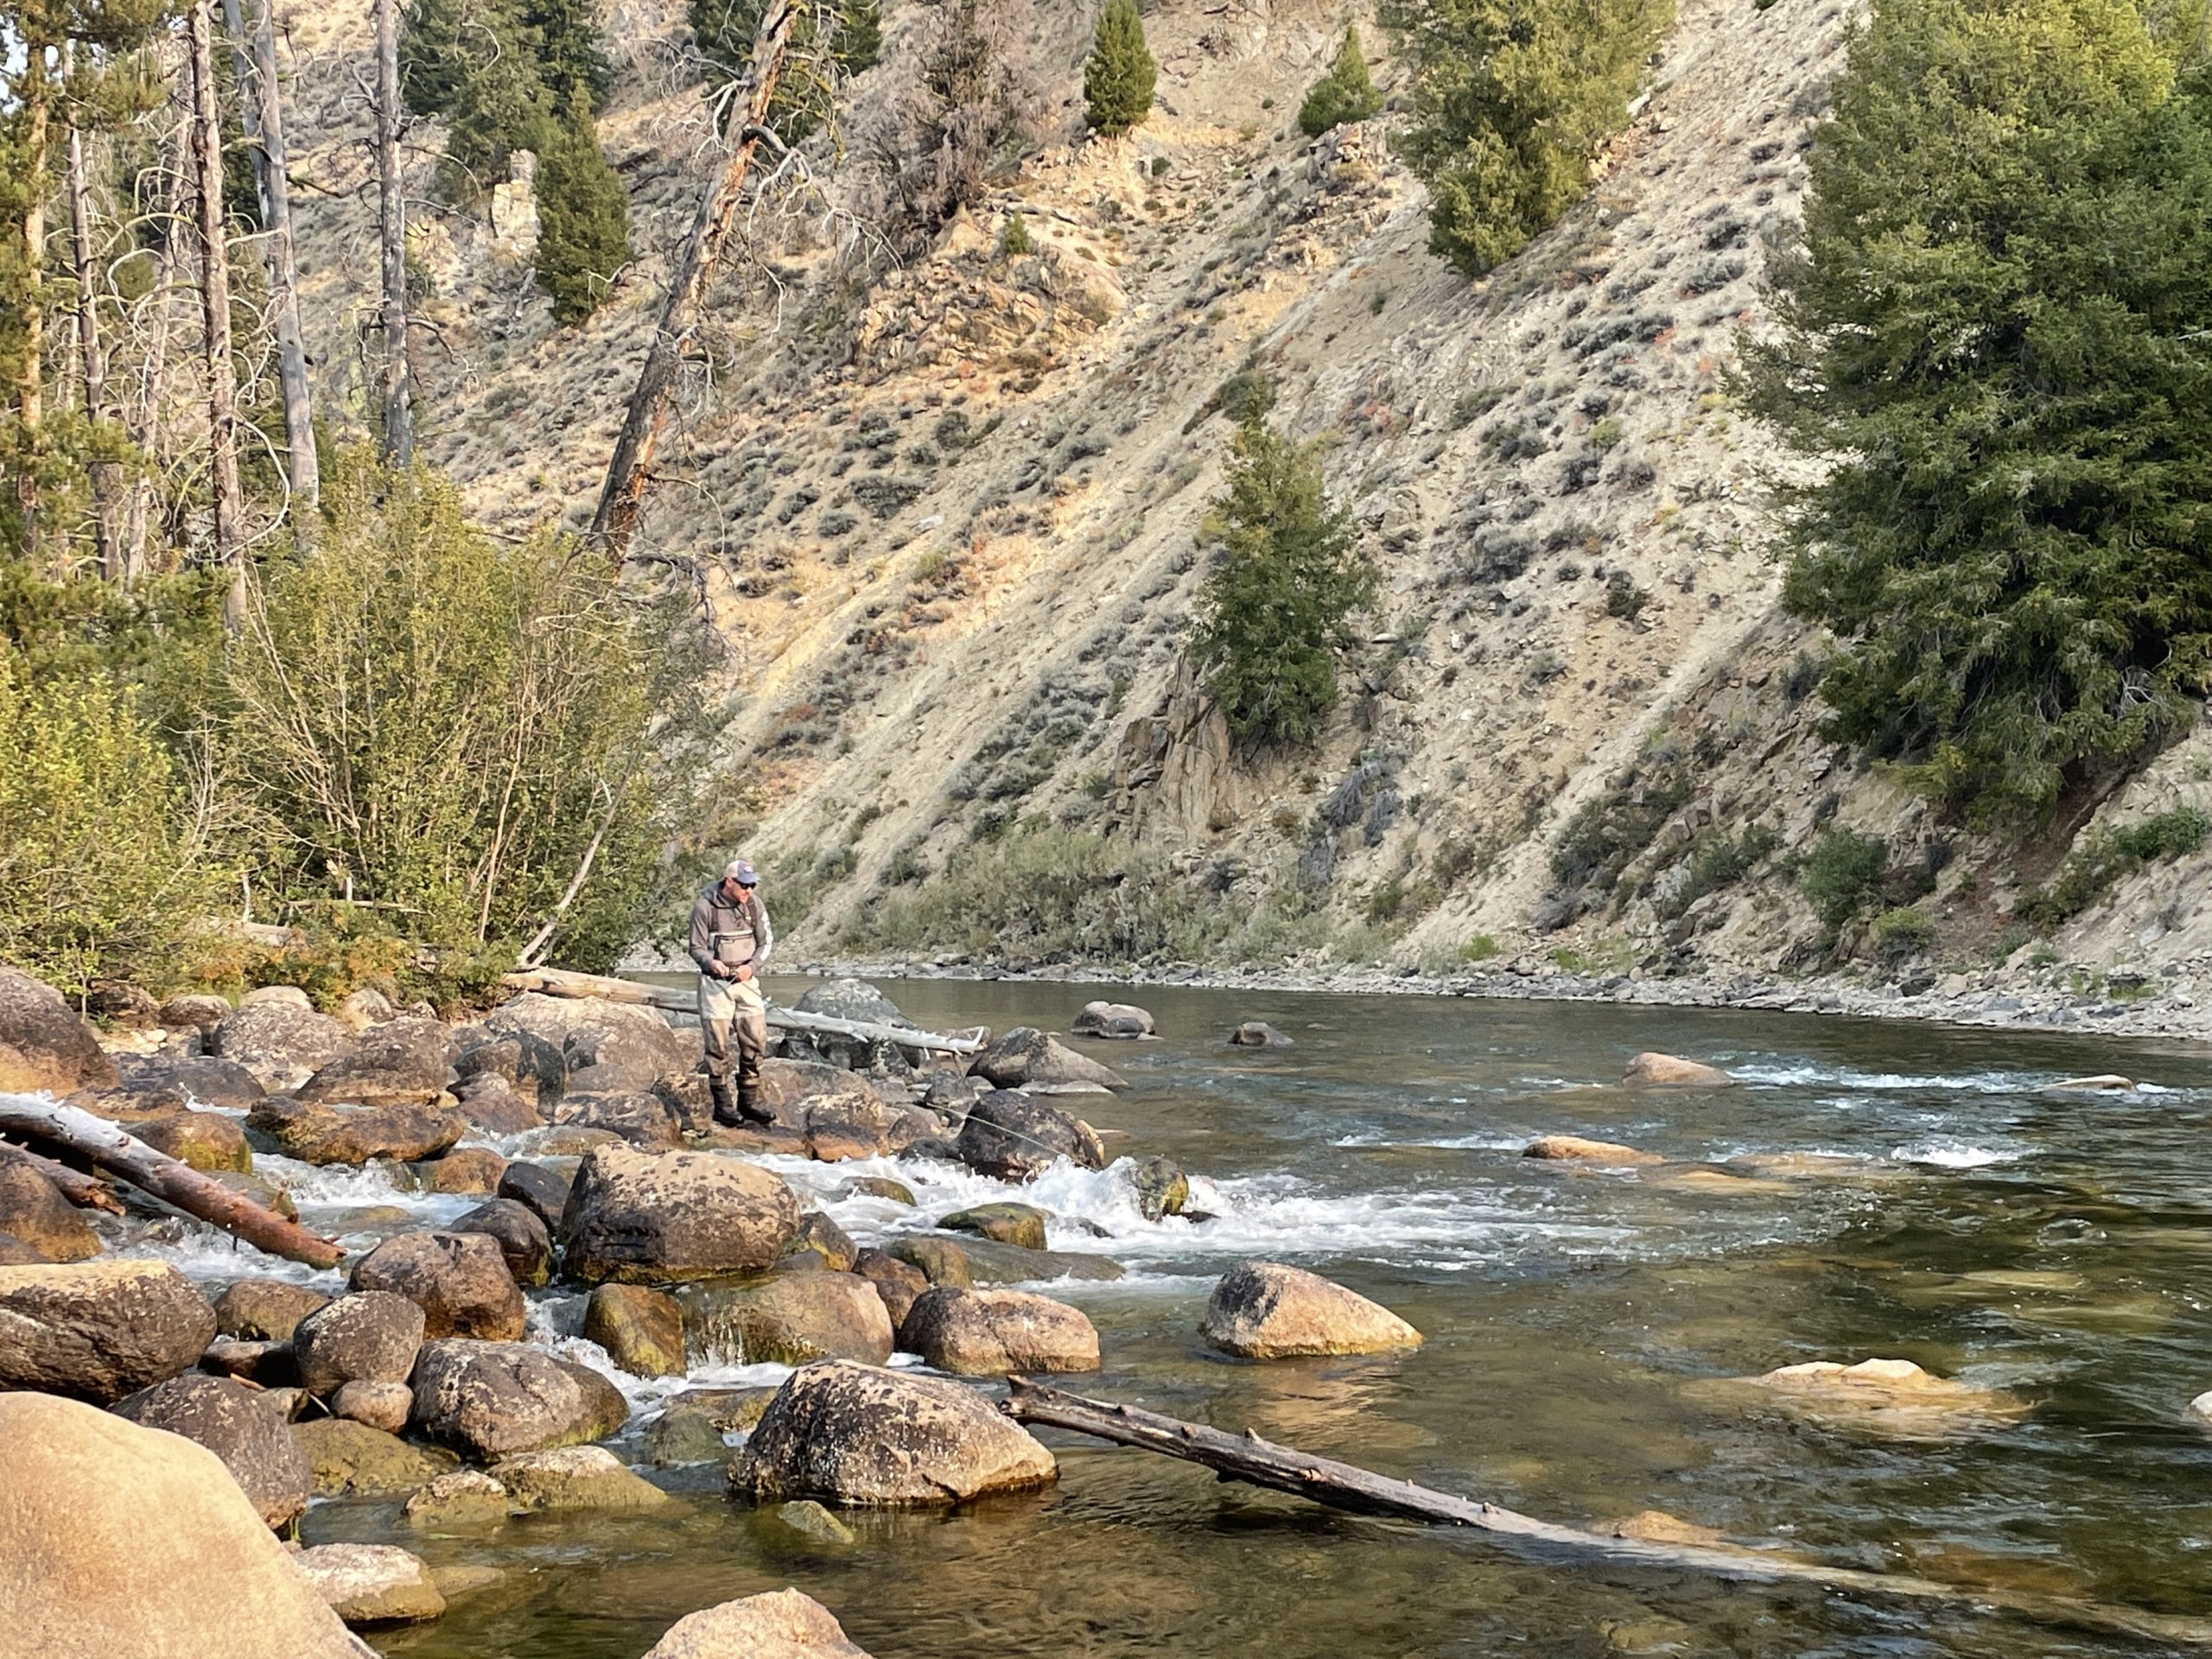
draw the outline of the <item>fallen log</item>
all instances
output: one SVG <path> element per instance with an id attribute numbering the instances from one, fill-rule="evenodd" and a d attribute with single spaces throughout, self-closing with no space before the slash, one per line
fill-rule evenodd
<path id="1" fill-rule="evenodd" d="M 28 1166 L 48 1180 L 76 1207 L 97 1209 L 116 1216 L 124 1213 L 124 1205 L 108 1185 L 96 1176 L 87 1174 L 12 1143 L 0 1141 L 0 1161 L 13 1161 Z"/>
<path id="2" fill-rule="evenodd" d="M 1620 1566 L 1695 1572 L 1736 1582 L 1806 1585 L 1823 1590 L 1968 1608 L 1994 1608 L 2043 1622 L 2212 1649 L 2212 1620 L 1994 1587 L 1945 1583 L 1912 1576 L 1827 1566 L 1764 1548 L 1670 1543 L 1601 1534 L 1550 1523 L 1490 1503 L 1429 1489 L 1265 1440 L 1251 1432 L 1238 1435 L 1135 1408 L 1095 1400 L 1012 1376 L 1004 1410 L 1020 1423 L 1059 1427 L 1215 1468 L 1220 1478 L 1271 1488 L 1353 1513 L 1478 1529 L 1537 1557 L 1592 1557 Z"/>
<path id="3" fill-rule="evenodd" d="M 0 1132 L 42 1141 L 65 1148 L 130 1184 L 270 1254 L 324 1269 L 336 1265 L 346 1254 L 335 1242 L 321 1237 L 124 1132 L 115 1124 L 75 1107 L 40 1103 L 20 1096 L 0 1096 Z"/>
<path id="4" fill-rule="evenodd" d="M 502 984 L 512 988 L 569 998 L 594 998 L 686 1013 L 696 1012 L 696 998 L 691 991 L 560 969 L 532 968 L 504 976 Z M 979 1053 L 988 1042 L 984 1030 L 948 1034 L 785 1009 L 771 1005 L 766 1012 L 766 1024 L 778 1029 L 839 1035 L 863 1041 L 886 1041 L 910 1049 L 965 1055 Z"/>

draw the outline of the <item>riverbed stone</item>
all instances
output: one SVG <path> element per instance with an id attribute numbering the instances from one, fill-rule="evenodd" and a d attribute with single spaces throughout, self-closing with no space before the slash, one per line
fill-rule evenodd
<path id="1" fill-rule="evenodd" d="M 101 1047 L 94 1030 L 59 993 L 35 977 L 12 967 L 0 966 L 0 1091 L 28 1093 L 48 1092 L 60 1097 L 82 1089 L 113 1088 L 119 1080 L 113 1063 Z"/>
<path id="2" fill-rule="evenodd" d="M 1624 1082 L 1656 1086 L 1695 1086 L 1721 1084 L 1733 1081 L 1726 1071 L 1707 1065 L 1655 1051 L 1638 1053 L 1629 1063 L 1624 1075 Z"/>
<path id="3" fill-rule="evenodd" d="M 483 1147 L 455 1147 L 439 1158 L 413 1166 L 426 1192 L 439 1194 L 487 1197 L 495 1192 L 507 1160 L 497 1151 Z"/>
<path id="4" fill-rule="evenodd" d="M 1140 1006 L 1096 1000 L 1084 1005 L 1070 1025 L 1072 1035 L 1097 1039 L 1135 1039 L 1152 1036 L 1155 1030 L 1154 1017 Z"/>
<path id="5" fill-rule="evenodd" d="M 1216 1285 L 1201 1325 L 1202 1334 L 1212 1344 L 1240 1357 L 1262 1359 L 1294 1357 L 1380 1353 L 1417 1347 L 1422 1334 L 1387 1308 L 1319 1275 L 1280 1263 L 1251 1261 L 1230 1270 Z"/>
<path id="6" fill-rule="evenodd" d="M 1249 1020 L 1234 1028 L 1228 1038 L 1229 1044 L 1240 1047 L 1279 1049 L 1295 1046 L 1295 1040 L 1265 1021 Z"/>
<path id="7" fill-rule="evenodd" d="M 497 1239 L 480 1232 L 417 1232 L 401 1233 L 383 1242 L 355 1264 L 349 1281 L 355 1290 L 391 1290 L 416 1303 L 425 1313 L 425 1337 L 433 1339 L 457 1337 L 494 1342 L 513 1341 L 523 1336 L 526 1304 Z"/>
<path id="8" fill-rule="evenodd" d="M 632 1375 L 648 1377 L 683 1375 L 687 1370 L 683 1309 L 674 1297 L 649 1287 L 608 1283 L 594 1287 L 587 1303 L 582 1335 L 603 1348 L 615 1365 Z"/>
<path id="9" fill-rule="evenodd" d="M 224 1289 L 214 1306 L 219 1333 L 246 1339 L 291 1342 L 300 1321 L 333 1300 L 326 1293 L 288 1280 L 257 1275 L 236 1281 Z"/>
<path id="10" fill-rule="evenodd" d="M 87 1219 L 41 1172 L 29 1164 L 0 1154 L 0 1230 L 29 1245 L 49 1262 L 62 1263 L 82 1262 L 100 1254 L 101 1241 Z"/>
<path id="11" fill-rule="evenodd" d="M 10 1233 L 0 1231 L 0 1267 L 44 1265 L 51 1263 L 53 1259 L 41 1251 Z"/>
<path id="12" fill-rule="evenodd" d="M 950 1239 L 909 1236 L 892 1238 L 884 1248 L 884 1253 L 893 1259 L 910 1265 L 922 1274 L 929 1286 L 945 1285 L 965 1287 L 975 1282 L 968 1251 L 964 1244 Z"/>
<path id="13" fill-rule="evenodd" d="M 302 1318 L 291 1338 L 302 1385 L 316 1396 L 327 1396 L 349 1382 L 360 1381 L 405 1383 L 428 1328 L 425 1310 L 408 1296 L 386 1289 L 365 1289 L 340 1298 Z"/>
<path id="14" fill-rule="evenodd" d="M 427 1621 L 442 1617 L 447 1605 L 426 1564 L 410 1553 L 395 1546 L 338 1542 L 304 1549 L 293 1558 L 298 1569 L 333 1611 L 349 1627 L 378 1627 Z"/>
<path id="15" fill-rule="evenodd" d="M 273 1094 L 289 1094 L 351 1048 L 354 1038 L 342 1022 L 314 1011 L 302 1002 L 254 1001 L 254 993 L 219 1022 L 205 1037 L 208 1052 L 243 1065 L 265 1090 Z"/>
<path id="16" fill-rule="evenodd" d="M 448 1450 L 407 1442 L 391 1433 L 348 1419 L 325 1417 L 292 1424 L 289 1431 L 309 1465 L 317 1495 L 326 1497 L 394 1497 L 411 1492 L 456 1465 L 458 1459 Z"/>
<path id="17" fill-rule="evenodd" d="M 1047 1248 L 1046 1212 L 1028 1205 L 1001 1201 L 976 1205 L 941 1217 L 936 1224 L 944 1230 L 971 1233 L 990 1239 L 1039 1251 Z"/>
<path id="18" fill-rule="evenodd" d="M 884 1304 L 894 1333 L 899 1329 L 914 1300 L 929 1287 L 929 1279 L 918 1267 L 893 1257 L 879 1249 L 869 1248 L 858 1251 L 854 1271 L 874 1285 Z"/>
<path id="19" fill-rule="evenodd" d="M 1090 1319 L 1077 1308 L 1040 1295 L 1013 1289 L 930 1289 L 915 1301 L 900 1326 L 899 1344 L 938 1369 L 957 1375 L 1001 1376 L 1013 1373 L 1096 1370 L 1100 1363 L 1099 1336 Z"/>
<path id="20" fill-rule="evenodd" d="M 1154 1156 L 1136 1162 L 1130 1174 L 1140 1211 L 1148 1221 L 1157 1222 L 1169 1215 L 1180 1215 L 1189 1199 L 1188 1177 L 1181 1168 L 1166 1157 Z"/>
<path id="21" fill-rule="evenodd" d="M 599 1372 L 526 1344 L 454 1339 L 428 1342 L 420 1352 L 414 1377 L 416 1429 L 480 1461 L 600 1440 L 619 1430 L 629 1414 L 623 1395 Z"/>
<path id="22" fill-rule="evenodd" d="M 962 1129 L 956 1148 L 963 1163 L 1000 1179 L 1028 1180 L 1064 1157 L 1082 1169 L 1103 1169 L 1108 1163 L 1102 1141 L 1090 1125 L 1071 1113 L 1022 1093 L 1001 1088 L 982 1096 L 973 1105 Z"/>
<path id="23" fill-rule="evenodd" d="M 524 1205 L 509 1198 L 493 1198 L 458 1217 L 447 1230 L 460 1233 L 478 1233 L 493 1238 L 499 1245 L 512 1276 L 519 1286 L 532 1287 L 546 1285 L 551 1275 L 554 1251 L 550 1236 L 537 1212 Z"/>
<path id="24" fill-rule="evenodd" d="M 165 999 L 156 1014 L 160 1026 L 173 1032 L 209 1032 L 231 1012 L 232 1003 L 222 995 L 207 993 L 181 993 Z"/>
<path id="25" fill-rule="evenodd" d="M 141 1260 L 105 1260 L 0 1268 L 0 1389 L 33 1389 L 105 1405 L 191 1369 L 217 1333 L 214 1311 L 182 1274 L 168 1263 Z"/>
<path id="26" fill-rule="evenodd" d="M 842 1196 L 868 1196 L 913 1208 L 918 1202 L 912 1189 L 905 1183 L 892 1178 L 879 1176 L 857 1177 L 849 1183 L 843 1191 Z"/>
<path id="27" fill-rule="evenodd" d="M 247 1112 L 267 1093 L 251 1071 L 236 1062 L 212 1055 L 182 1055 L 166 1052 L 149 1056 L 120 1055 L 113 1057 L 122 1084 L 136 1112 L 148 1116 L 199 1109 Z"/>
<path id="28" fill-rule="evenodd" d="M 566 1089 L 569 1069 L 563 1046 L 537 1032 L 518 1028 L 493 1030 L 479 1027 L 459 1032 L 454 1067 L 462 1089 L 486 1079 L 498 1078 L 540 1114 L 556 1103 Z"/>
<path id="29" fill-rule="evenodd" d="M 1955 1439 L 2001 1427 L 2027 1413 L 2029 1402 L 2002 1389 L 1985 1389 L 1929 1373 L 1911 1361 L 1878 1357 L 1853 1363 L 1816 1361 L 1788 1365 L 1742 1381 L 1793 1413 L 1826 1427 L 1888 1440 L 1928 1442 Z M 1710 1389 L 1693 1389 L 1694 1395 L 1710 1393 Z"/>
<path id="30" fill-rule="evenodd" d="M 299 1098 L 311 1103 L 346 1103 L 375 1106 L 432 1103 L 441 1098 L 454 1078 L 451 1059 L 456 1044 L 453 1034 L 441 1021 L 407 1016 L 375 1027 L 316 1070 L 296 1091 Z"/>
<path id="31" fill-rule="evenodd" d="M 454 1145 L 468 1130 L 467 1120 L 456 1108 L 429 1103 L 405 1103 L 358 1107 L 302 1102 L 289 1096 L 274 1095 L 257 1104 L 246 1119 L 246 1128 L 260 1133 L 282 1154 L 315 1165 L 361 1165 L 376 1159 L 410 1161 L 434 1158 Z"/>
<path id="32" fill-rule="evenodd" d="M 757 1166 L 699 1152 L 647 1153 L 625 1147 L 601 1147 L 584 1157 L 563 1211 L 568 1272 L 584 1281 L 673 1283 L 764 1269 L 774 1262 L 798 1225 L 798 1201 L 782 1179 Z"/>
<path id="33" fill-rule="evenodd" d="M 696 1034 L 677 1033 L 658 1011 L 648 1007 L 591 999 L 562 999 L 538 993 L 524 993 L 492 1012 L 480 1024 L 490 1033 L 529 1033 L 561 1049 L 574 1088 L 621 1091 L 647 1090 L 662 1075 L 690 1070 L 697 1064 L 700 1050 Z M 575 1074 L 588 1070 L 594 1073 L 588 1080 Z"/>
<path id="34" fill-rule="evenodd" d="M 131 1124 L 130 1135 L 195 1170 L 209 1173 L 228 1170 L 249 1174 L 253 1169 L 252 1150 L 243 1128 L 235 1118 L 218 1112 L 187 1110 Z"/>
<path id="35" fill-rule="evenodd" d="M 493 1465 L 489 1472 L 506 1491 L 517 1509 L 527 1511 L 642 1510 L 664 1506 L 671 1501 L 668 1494 L 637 1475 L 606 1448 L 597 1446 L 574 1446 L 508 1457 Z"/>
<path id="36" fill-rule="evenodd" d="M 961 1243 L 967 1273 L 975 1286 L 1022 1284 L 1065 1279 L 1086 1281 L 1112 1281 L 1126 1276 L 1122 1265 L 1109 1257 L 1087 1252 L 1033 1249 L 971 1236 Z"/>
<path id="37" fill-rule="evenodd" d="M 334 1415 L 396 1434 L 404 1428 L 412 1414 L 412 1391 L 404 1382 L 353 1380 L 342 1383 L 329 1398 L 329 1408 Z"/>
<path id="38" fill-rule="evenodd" d="M 527 1160 L 509 1161 L 502 1173 L 496 1192 L 497 1198 L 524 1205 L 544 1225 L 550 1237 L 561 1236 L 563 1215 L 573 1179 L 571 1174 Z"/>
<path id="39" fill-rule="evenodd" d="M 971 1075 L 982 1077 L 1001 1090 L 1027 1086 L 1092 1084 L 1111 1089 L 1127 1087 L 1127 1080 L 1108 1067 L 1070 1048 L 1048 1033 L 1033 1027 L 1017 1027 L 1002 1034 L 976 1057 L 968 1068 Z"/>
<path id="40" fill-rule="evenodd" d="M 803 1367 L 784 1383 L 730 1469 L 731 1490 L 763 1503 L 806 1497 L 846 1506 L 940 1507 L 995 1492 L 1033 1489 L 1054 1480 L 1058 1467 L 1050 1452 L 973 1388 L 954 1381 L 881 1370 L 845 1361 L 827 1361 Z"/>
<path id="41" fill-rule="evenodd" d="M 804 1255 L 834 1271 L 851 1272 L 860 1248 L 836 1221 L 821 1211 L 810 1211 L 801 1217 L 799 1227 L 784 1250 L 785 1262 Z"/>
<path id="42" fill-rule="evenodd" d="M 410 1495 L 403 1509 L 404 1518 L 412 1525 L 426 1528 L 469 1527 L 504 1522 L 513 1510 L 514 1503 L 504 1485 L 480 1469 L 465 1468 L 442 1474 Z"/>
<path id="43" fill-rule="evenodd" d="M 276 1388 L 297 1388 L 299 1380 L 295 1357 L 289 1342 L 218 1337 L 201 1353 L 197 1369 L 208 1375 L 234 1378 L 254 1384 L 263 1393 Z"/>
<path id="44" fill-rule="evenodd" d="M 537 1106 L 505 1077 L 486 1072 L 460 1082 L 453 1092 L 459 1109 L 470 1126 L 484 1134 L 497 1136 L 514 1135 L 541 1126 L 546 1122 Z"/>
<path id="45" fill-rule="evenodd" d="M 688 1615 L 669 1629 L 643 1659 L 868 1659 L 867 1653 L 847 1639 L 835 1618 L 817 1601 L 793 1588 L 731 1600 Z"/>
<path id="46" fill-rule="evenodd" d="M 559 1126 L 605 1129 L 631 1145 L 650 1151 L 673 1149 L 683 1145 L 683 1127 L 677 1112 L 664 1097 L 649 1090 L 613 1093 L 569 1093 L 553 1110 L 553 1122 Z"/>
<path id="47" fill-rule="evenodd" d="M 894 1335 L 883 1300 L 870 1281 L 855 1274 L 826 1270 L 785 1270 L 751 1286 L 699 1285 L 680 1292 L 687 1351 L 699 1362 L 802 1364 L 823 1358 L 846 1358 L 881 1365 L 893 1351 Z"/>
<path id="48" fill-rule="evenodd" d="M 1658 1155 L 1622 1144 L 1565 1135 L 1552 1135 L 1541 1137 L 1523 1149 L 1522 1157 L 1541 1160 L 1564 1161 L 1624 1166 L 1645 1166 L 1661 1164 L 1665 1160 Z"/>
<path id="49" fill-rule="evenodd" d="M 112 1414 L 41 1393 L 0 1395 L 0 1649 L 14 1659 L 137 1659 L 141 1656 L 192 1656 L 198 1659 L 359 1659 L 362 1650 L 299 1572 L 215 1453 L 186 1438 L 140 1427 Z"/>
<path id="50" fill-rule="evenodd" d="M 2133 1080 L 2117 1074 L 2099 1074 L 2066 1078 L 2044 1086 L 2045 1092 L 2079 1092 L 2110 1094 L 2132 1092 L 2137 1088 Z"/>
<path id="51" fill-rule="evenodd" d="M 313 1488 L 312 1471 L 282 1418 L 268 1409 L 258 1393 L 233 1379 L 194 1372 L 181 1375 L 123 1398 L 112 1408 L 117 1414 L 143 1427 L 176 1433 L 207 1448 L 220 1459 L 266 1526 L 282 1530 L 305 1512 Z"/>
<path id="52" fill-rule="evenodd" d="M 391 999 L 384 991 L 372 985 L 363 985 L 352 991 L 337 1004 L 333 1014 L 354 1032 L 361 1033 L 398 1018 L 398 1011 Z"/>

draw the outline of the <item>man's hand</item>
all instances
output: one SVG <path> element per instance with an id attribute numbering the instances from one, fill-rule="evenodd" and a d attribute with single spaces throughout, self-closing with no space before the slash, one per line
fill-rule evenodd
<path id="1" fill-rule="evenodd" d="M 711 976 L 719 979 L 726 979 L 731 977 L 731 971 L 728 966 L 717 960 L 709 964 Z"/>
<path id="2" fill-rule="evenodd" d="M 734 978 L 741 982 L 749 982 L 753 976 L 753 968 L 748 963 L 741 965 L 734 969 Z"/>

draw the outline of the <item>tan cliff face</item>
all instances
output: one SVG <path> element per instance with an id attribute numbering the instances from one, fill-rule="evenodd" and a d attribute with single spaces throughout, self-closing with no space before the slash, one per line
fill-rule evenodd
<path id="1" fill-rule="evenodd" d="M 1801 967 L 1820 925 L 1798 890 L 1796 865 L 1821 831 L 1842 824 L 1889 838 L 1894 863 L 1932 865 L 1933 891 L 1899 890 L 1972 949 L 1999 940 L 2012 874 L 1894 784 L 1818 738 L 1809 643 L 1780 613 L 1765 484 L 1797 463 L 1736 410 L 1729 378 L 1740 334 L 1764 326 L 1763 263 L 1799 216 L 1808 142 L 1840 60 L 1851 6 L 1688 1 L 1652 67 L 1649 95 L 1567 219 L 1481 283 L 1427 253 L 1422 188 L 1392 152 L 1400 113 L 1306 141 L 1294 115 L 1354 13 L 1297 0 L 1220 8 L 1164 0 L 1146 18 L 1161 75 L 1153 118 L 1120 141 L 1083 138 L 1078 86 L 1087 8 L 1039 7 L 1047 141 L 930 251 L 864 288 L 841 273 L 836 250 L 858 233 L 840 177 L 759 218 L 717 290 L 708 349 L 664 460 L 641 545 L 691 574 L 728 648 L 721 823 L 774 868 L 828 871 L 797 944 L 825 947 L 866 895 L 1007 823 L 1127 830 L 1248 888 L 1323 880 L 1337 918 L 1375 921 L 1401 960 L 1444 963 L 1483 935 L 1507 955 L 1567 950 L 1596 966 Z M 602 134 L 632 197 L 637 259 L 609 305 L 578 331 L 556 328 L 516 250 L 526 203 L 505 196 L 496 226 L 445 213 L 422 219 L 423 447 L 499 528 L 583 521 L 704 174 L 705 105 L 677 67 L 677 0 L 612 8 L 620 85 Z M 1330 490 L 1353 510 L 1382 580 L 1329 731 L 1310 752 L 1242 753 L 1189 677 L 1179 640 L 1204 568 L 1195 541 L 1228 446 L 1222 384 L 1248 370 L 1272 378 L 1278 427 L 1325 445 Z M 290 45 L 302 105 L 302 259 L 326 404 L 359 420 L 371 366 L 353 332 L 372 302 L 372 212 L 349 71 L 368 43 L 364 5 L 294 8 Z M 2056 941 L 2082 959 L 2198 948 L 2165 874 Z M 1555 855 L 1609 812 L 1622 821 L 1605 878 L 1562 884 Z M 2108 811 L 2192 798 L 2194 748 L 2184 745 Z M 1403 91 L 1387 34 L 1357 15 L 1379 86 Z"/>

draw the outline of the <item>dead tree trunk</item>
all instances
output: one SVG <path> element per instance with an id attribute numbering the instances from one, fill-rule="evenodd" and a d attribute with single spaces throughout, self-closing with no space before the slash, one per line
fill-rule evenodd
<path id="1" fill-rule="evenodd" d="M 147 300 L 151 310 L 150 334 L 141 363 L 134 441 L 151 468 L 162 465 L 174 296 L 181 247 L 181 226 L 192 121 L 188 116 L 178 124 L 153 283 Z M 134 577 L 144 569 L 146 539 L 157 491 L 154 479 L 143 474 L 131 490 L 124 535 L 125 578 Z"/>
<path id="2" fill-rule="evenodd" d="M 207 379 L 208 426 L 213 515 L 213 556 L 232 573 L 224 611 L 226 627 L 235 632 L 244 620 L 245 588 L 244 513 L 236 450 L 237 390 L 231 337 L 229 277 L 223 207 L 219 130 L 213 56 L 213 26 L 209 0 L 194 0 L 188 11 L 194 103 L 193 137 L 202 264 L 203 343 Z"/>
<path id="3" fill-rule="evenodd" d="M 404 467 L 412 460 L 413 439 L 406 289 L 404 202 L 398 145 L 401 116 L 397 52 L 397 0 L 376 0 L 377 83 L 377 132 L 382 274 L 382 321 L 385 351 L 382 386 L 385 457 L 393 464 Z"/>
<path id="4" fill-rule="evenodd" d="M 320 1237 L 185 1164 L 132 1137 L 117 1125 L 78 1108 L 40 1103 L 23 1096 L 0 1095 L 0 1131 L 60 1146 L 149 1193 L 272 1254 L 321 1268 L 334 1267 L 346 1254 L 335 1242 Z"/>
<path id="5" fill-rule="evenodd" d="M 734 225 L 743 187 L 790 45 L 798 0 L 773 0 L 764 16 L 751 59 L 749 94 L 734 108 L 728 131 L 732 142 L 720 173 L 701 206 L 633 391 L 606 474 L 591 532 L 620 567 L 633 537 L 680 365 L 699 322 L 706 293 Z"/>
<path id="6" fill-rule="evenodd" d="M 1245 1481 L 1355 1513 L 1473 1529 L 1516 1541 L 1530 1555 L 1594 1557 L 1624 1566 L 1700 1573 L 1742 1582 L 1809 1585 L 1821 1589 L 1960 1607 L 1995 1606 L 2044 1621 L 2196 1646 L 2212 1646 L 2212 1621 L 2048 1596 L 1823 1565 L 1754 1548 L 1669 1543 L 1600 1534 L 1549 1523 L 1488 1503 L 1444 1493 L 1266 1441 L 1252 1433 L 1237 1435 L 1135 1408 L 1100 1402 L 1011 1376 L 1006 1412 L 1022 1423 L 1060 1427 L 1205 1465 L 1225 1480 Z"/>
<path id="7" fill-rule="evenodd" d="M 32 1169 L 50 1182 L 75 1207 L 97 1209 L 116 1216 L 124 1213 L 124 1206 L 106 1184 L 95 1176 L 84 1173 L 10 1142 L 0 1141 L 0 1165 L 12 1162 Z"/>
<path id="8" fill-rule="evenodd" d="M 109 419 L 105 361 L 99 324 L 97 274 L 92 241 L 92 206 L 80 130 L 72 124 L 67 139 L 67 171 L 72 217 L 73 265 L 78 289 L 77 320 L 86 417 L 94 423 Z M 111 461 L 93 461 L 87 468 L 94 509 L 95 546 L 103 578 L 117 582 L 125 574 L 119 516 L 120 468 Z"/>
<path id="9" fill-rule="evenodd" d="M 26 194 L 22 224 L 23 276 L 18 315 L 24 342 L 17 374 L 16 406 L 25 440 L 35 444 L 43 414 L 43 278 L 46 248 L 46 188 L 50 155 L 49 130 L 51 90 L 44 42 L 35 39 L 24 42 L 25 65 L 19 89 L 22 118 Z M 27 554 L 35 563 L 39 556 L 41 504 L 35 467 L 21 467 L 15 482 Z"/>

